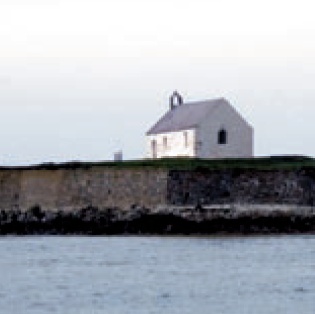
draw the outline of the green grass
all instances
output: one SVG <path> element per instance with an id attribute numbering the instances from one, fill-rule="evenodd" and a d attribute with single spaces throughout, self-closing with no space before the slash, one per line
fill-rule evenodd
<path id="1" fill-rule="evenodd" d="M 82 162 L 76 161 L 58 164 L 50 163 L 36 165 L 16 167 L 0 167 L 0 169 L 27 170 L 35 170 L 44 169 L 48 170 L 67 169 L 89 169 L 95 167 L 105 167 L 119 169 L 141 168 L 144 169 L 157 169 L 159 168 L 173 170 L 186 170 L 207 169 L 211 170 L 230 169 L 247 169 L 270 170 L 298 169 L 305 168 L 315 168 L 315 159 L 310 157 L 302 156 L 272 156 L 270 157 L 244 158 L 234 159 L 202 159 L 180 158 L 172 158 L 153 160 L 134 160 L 118 162 L 101 161 L 99 162 Z"/>

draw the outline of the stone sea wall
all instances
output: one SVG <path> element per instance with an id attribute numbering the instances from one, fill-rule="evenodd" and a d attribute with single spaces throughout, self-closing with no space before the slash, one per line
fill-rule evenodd
<path id="1" fill-rule="evenodd" d="M 315 169 L 310 168 L 306 169 L 288 170 L 262 170 L 242 169 L 212 170 L 204 169 L 191 171 L 175 170 L 170 171 L 168 177 L 167 202 L 172 205 L 194 205 L 198 204 L 202 205 L 221 204 L 289 204 L 311 206 L 315 205 Z"/>
<path id="2" fill-rule="evenodd" d="M 0 234 L 120 234 L 124 233 L 139 234 L 169 234 L 253 233 L 280 232 L 315 232 L 315 169 L 311 167 L 286 170 L 230 169 L 212 170 L 208 169 L 182 170 L 170 170 L 166 168 L 144 167 L 126 168 L 86 165 L 73 167 L 44 167 L 0 169 Z"/>
<path id="3" fill-rule="evenodd" d="M 78 210 L 88 206 L 92 206 L 100 208 L 111 207 L 126 209 L 136 206 L 154 207 L 158 204 L 165 204 L 166 200 L 167 172 L 162 170 L 154 169 L 147 170 L 135 169 L 112 169 L 104 167 L 91 167 L 84 169 L 55 169 L 51 170 L 41 169 L 25 169 L 19 170 L 9 169 L 4 169 L 0 170 L 0 209 L 6 210 L 17 209 L 24 211 L 35 206 L 39 206 L 43 211 L 70 210 Z"/>
<path id="4" fill-rule="evenodd" d="M 97 166 L 67 169 L 62 168 L 50 169 L 0 169 L 0 209 L 17 209 L 26 210 L 34 206 L 39 206 L 44 210 L 73 210 L 91 206 L 100 208 L 113 207 L 125 210 L 135 207 L 155 208 L 161 206 L 189 206 L 223 204 L 284 204 L 313 206 L 315 202 L 315 169 L 311 168 L 292 170 L 263 170 L 241 169 L 211 170 L 207 169 L 185 170 L 169 170 L 161 168 L 130 168 L 121 169 Z"/>

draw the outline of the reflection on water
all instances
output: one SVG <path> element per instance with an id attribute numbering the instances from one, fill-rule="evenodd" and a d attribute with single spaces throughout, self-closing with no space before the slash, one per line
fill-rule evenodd
<path id="1" fill-rule="evenodd" d="M 0 270 L 1 274 L 0 289 L 0 313 L 125 313 L 196 313 L 304 313 L 315 313 L 315 236 L 293 236 L 255 237 L 57 237 L 0 237 Z"/>

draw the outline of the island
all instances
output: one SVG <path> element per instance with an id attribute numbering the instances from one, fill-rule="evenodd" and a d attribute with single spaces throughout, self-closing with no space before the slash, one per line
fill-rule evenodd
<path id="1" fill-rule="evenodd" d="M 177 234 L 181 235 L 200 234 L 259 234 L 282 233 L 313 233 L 315 229 L 315 160 L 309 157 L 299 156 L 272 156 L 272 157 L 229 159 L 169 158 L 154 160 L 142 160 L 111 162 L 72 162 L 56 164 L 50 163 L 31 166 L 15 167 L 0 167 L 0 235 L 15 234 L 22 235 L 35 234 L 84 234 L 88 235 L 155 234 L 160 235 Z"/>

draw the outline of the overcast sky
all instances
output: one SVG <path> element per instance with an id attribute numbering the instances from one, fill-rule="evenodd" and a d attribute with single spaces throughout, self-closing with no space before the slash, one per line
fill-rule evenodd
<path id="1" fill-rule="evenodd" d="M 168 97 L 175 88 L 179 91 L 187 101 L 226 97 L 255 128 L 255 155 L 300 154 L 315 156 L 315 36 L 314 1 L 266 0 L 20 0 L 0 0 L 0 164 L 10 165 L 73 160 L 103 160 L 112 159 L 114 151 L 122 149 L 126 159 L 142 158 L 144 153 L 144 133 L 168 108 Z"/>

